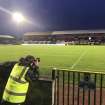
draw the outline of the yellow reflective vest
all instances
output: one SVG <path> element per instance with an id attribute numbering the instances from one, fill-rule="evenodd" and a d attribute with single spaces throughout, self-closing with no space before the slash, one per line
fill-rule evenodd
<path id="1" fill-rule="evenodd" d="M 26 67 L 18 65 L 18 63 L 16 64 L 15 65 L 12 70 L 6 85 L 3 95 L 3 100 L 4 100 L 11 103 L 23 103 L 25 100 L 27 91 L 28 91 L 29 82 L 25 80 L 25 75 L 28 69 L 28 67 Z"/>

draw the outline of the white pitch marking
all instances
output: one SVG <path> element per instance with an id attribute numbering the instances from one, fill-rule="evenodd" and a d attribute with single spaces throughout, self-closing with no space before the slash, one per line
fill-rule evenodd
<path id="1" fill-rule="evenodd" d="M 85 50 L 79 57 L 73 64 L 70 68 L 70 69 L 74 69 L 74 68 L 80 61 L 87 52 L 87 50 Z"/>

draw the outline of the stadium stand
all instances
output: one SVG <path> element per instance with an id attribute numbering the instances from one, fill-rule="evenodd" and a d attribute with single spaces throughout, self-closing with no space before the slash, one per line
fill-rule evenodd
<path id="1" fill-rule="evenodd" d="M 0 35 L 0 44 L 11 44 L 15 43 L 15 37 L 11 35 Z"/>
<path id="2" fill-rule="evenodd" d="M 85 45 L 90 44 L 95 44 L 99 45 L 101 44 L 105 44 L 105 30 L 76 30 L 74 31 L 61 31 L 45 32 L 29 32 L 24 34 L 24 43 L 31 44 L 64 44 L 66 45 L 79 44 Z"/>

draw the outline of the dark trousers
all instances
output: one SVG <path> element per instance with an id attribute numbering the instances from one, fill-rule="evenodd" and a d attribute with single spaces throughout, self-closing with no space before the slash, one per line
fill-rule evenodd
<path id="1" fill-rule="evenodd" d="M 0 105 L 23 105 L 19 103 L 12 103 L 2 100 Z"/>

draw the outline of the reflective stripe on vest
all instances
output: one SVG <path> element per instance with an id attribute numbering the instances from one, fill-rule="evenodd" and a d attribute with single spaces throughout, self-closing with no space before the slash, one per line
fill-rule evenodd
<path id="1" fill-rule="evenodd" d="M 11 76 L 10 77 L 10 78 L 17 82 L 24 84 L 28 82 L 24 81 L 23 81 L 15 77 Z"/>
<path id="2" fill-rule="evenodd" d="M 29 82 L 28 83 L 25 79 L 25 75 L 28 69 L 28 68 L 25 67 L 24 69 L 24 66 L 20 66 L 17 64 L 15 64 L 14 68 L 13 68 L 7 83 L 4 91 L 3 98 L 4 100 L 12 103 L 21 103 L 25 101 L 27 90 L 28 90 Z"/>
<path id="3" fill-rule="evenodd" d="M 25 93 L 16 93 L 7 89 L 5 89 L 5 93 L 6 92 L 11 95 L 18 96 L 25 96 L 27 94 Z"/>

